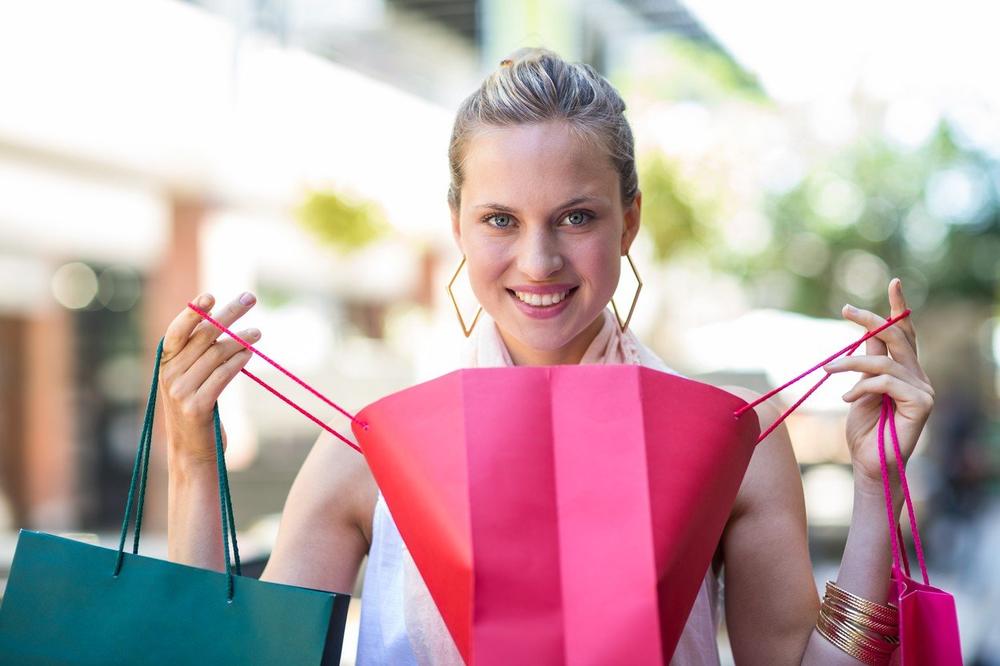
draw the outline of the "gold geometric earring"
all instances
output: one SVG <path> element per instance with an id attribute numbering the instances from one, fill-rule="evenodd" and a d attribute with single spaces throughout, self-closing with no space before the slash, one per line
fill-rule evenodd
<path id="1" fill-rule="evenodd" d="M 460 311 L 457 301 L 452 290 L 452 287 L 466 261 L 464 253 L 462 259 L 459 265 L 447 286 L 447 291 L 453 304 L 461 326 L 466 338 L 470 336 L 482 312 L 483 308 L 480 304 L 471 325 L 466 330 L 465 322 Z"/>
<path id="2" fill-rule="evenodd" d="M 625 255 L 634 274 L 638 285 L 635 292 L 629 311 L 624 323 L 623 324 L 613 297 L 611 299 L 611 304 L 619 324 L 622 334 L 627 327 L 635 308 L 638 297 L 642 287 L 642 282 L 634 263 L 629 254 Z"/>

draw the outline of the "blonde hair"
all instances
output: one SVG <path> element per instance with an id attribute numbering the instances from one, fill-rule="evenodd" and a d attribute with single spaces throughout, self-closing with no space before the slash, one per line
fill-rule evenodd
<path id="1" fill-rule="evenodd" d="M 563 120 L 582 138 L 593 141 L 606 152 L 619 176 L 622 204 L 626 207 L 631 204 L 638 190 L 632 130 L 624 115 L 626 105 L 616 89 L 587 63 L 568 63 L 550 49 L 529 47 L 519 49 L 500 62 L 500 66 L 487 77 L 478 89 L 463 101 L 457 112 L 449 147 L 450 182 L 447 202 L 456 211 L 459 207 L 467 145 L 477 130 L 487 127 L 506 127 L 521 124 Z"/>

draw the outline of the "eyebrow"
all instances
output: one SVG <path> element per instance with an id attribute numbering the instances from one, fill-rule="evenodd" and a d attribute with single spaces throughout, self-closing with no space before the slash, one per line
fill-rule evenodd
<path id="1" fill-rule="evenodd" d="M 559 209 L 587 202 L 605 202 L 605 197 L 587 196 L 579 196 L 570 199 L 555 208 Z M 483 203 L 475 206 L 475 208 L 486 209 L 492 209 L 502 211 L 508 213 L 517 213 L 516 209 L 499 203 Z"/>

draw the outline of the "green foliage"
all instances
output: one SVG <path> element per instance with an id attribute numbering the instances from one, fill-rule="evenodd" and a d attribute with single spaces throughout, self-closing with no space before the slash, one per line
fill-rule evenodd
<path id="1" fill-rule="evenodd" d="M 632 61 L 625 67 L 611 71 L 609 78 L 627 99 L 641 98 L 659 100 L 692 100 L 707 103 L 728 103 L 737 99 L 766 104 L 767 99 L 758 81 L 736 63 L 728 54 L 699 42 L 672 35 L 660 35 L 644 40 L 641 66 L 636 67 Z"/>
<path id="2" fill-rule="evenodd" d="M 363 201 L 355 201 L 329 191 L 313 191 L 307 195 L 298 210 L 298 218 L 305 227 L 323 241 L 347 252 L 359 249 L 379 238 L 387 232 L 388 227 L 380 211 L 374 204 Z"/>
<path id="3" fill-rule="evenodd" d="M 653 240 L 657 260 L 665 261 L 677 254 L 704 244 L 708 229 L 703 217 L 686 196 L 687 188 L 683 187 L 677 174 L 677 170 L 662 153 L 656 152 L 641 158 L 638 166 L 639 186 L 642 193 L 642 225 Z"/>
<path id="4" fill-rule="evenodd" d="M 851 145 L 815 167 L 795 188 L 766 200 L 766 210 L 774 229 L 772 246 L 747 261 L 747 274 L 755 275 L 776 269 L 798 267 L 788 272 L 792 296 L 786 307 L 815 316 L 831 316 L 846 301 L 867 308 L 884 308 L 888 278 L 900 275 L 909 294 L 916 292 L 919 302 L 941 298 L 960 298 L 993 303 L 1000 271 L 1000 205 L 995 182 L 989 176 L 1000 168 L 993 159 L 956 143 L 953 130 L 943 122 L 929 142 L 914 151 L 902 151 L 876 135 Z M 816 262 L 811 265 L 797 253 L 814 237 L 826 248 L 816 253 Z M 885 281 L 870 289 L 876 277 Z"/>
<path id="5" fill-rule="evenodd" d="M 1000 294 L 1000 162 L 962 143 L 954 129 L 943 122 L 923 146 L 909 150 L 891 143 L 883 133 L 880 114 L 858 108 L 862 123 L 870 123 L 868 132 L 853 143 L 813 159 L 807 174 L 789 190 L 761 195 L 760 210 L 770 224 L 770 239 L 762 249 L 734 246 L 723 235 L 722 221 L 732 224 L 735 202 L 728 197 L 725 174 L 712 183 L 712 168 L 685 169 L 666 155 L 652 154 L 640 159 L 639 174 L 643 200 L 643 227 L 653 240 L 657 258 L 664 261 L 688 252 L 699 255 L 714 269 L 740 276 L 759 305 L 790 309 L 810 315 L 837 317 L 844 301 L 876 311 L 885 307 L 888 279 L 900 275 L 913 306 L 936 299 L 959 298 L 995 304 Z M 611 73 L 610 77 L 627 99 L 658 103 L 668 100 L 693 102 L 707 108 L 735 105 L 770 106 L 757 81 L 722 51 L 671 36 L 649 38 L 638 44 L 642 63 Z M 753 156 L 748 154 L 746 168 L 753 169 Z"/>
<path id="6" fill-rule="evenodd" d="M 742 68 L 726 53 L 714 48 L 709 48 L 700 42 L 674 37 L 667 42 L 666 49 L 669 56 L 682 60 L 692 66 L 694 71 L 700 73 L 703 81 L 712 81 L 719 90 L 730 94 L 739 93 L 748 98 L 763 102 L 767 99 L 759 82 L 747 71 Z"/>
<path id="7" fill-rule="evenodd" d="M 636 67 L 631 59 L 630 66 L 610 73 L 609 77 L 626 99 L 647 101 L 676 100 L 692 101 L 710 107 L 737 101 L 754 105 L 768 102 L 759 83 L 726 53 L 703 43 L 672 35 L 660 35 L 642 40 L 642 64 Z M 734 264 L 721 248 L 717 219 L 720 214 L 719 202 L 724 192 L 713 191 L 712 187 L 694 188 L 689 180 L 694 176 L 683 174 L 679 163 L 659 150 L 637 155 L 639 186 L 642 193 L 642 227 L 652 237 L 656 257 L 663 261 L 689 252 L 708 259 L 709 263 L 725 270 Z"/>

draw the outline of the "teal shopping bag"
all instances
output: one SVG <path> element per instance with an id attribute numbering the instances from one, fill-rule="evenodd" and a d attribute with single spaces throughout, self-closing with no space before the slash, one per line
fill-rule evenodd
<path id="1" fill-rule="evenodd" d="M 235 525 L 223 452 L 218 406 L 213 410 L 226 568 L 225 574 L 137 555 L 152 434 L 162 342 L 157 348 L 152 382 L 130 486 L 118 549 L 104 548 L 40 532 L 21 530 L 0 612 L 0 664 L 34 665 L 39 664 L 242 664 L 339 664 L 349 595 L 261 581 L 241 576 Z M 132 553 L 124 551 L 127 531 L 135 497 L 136 515 Z"/>

